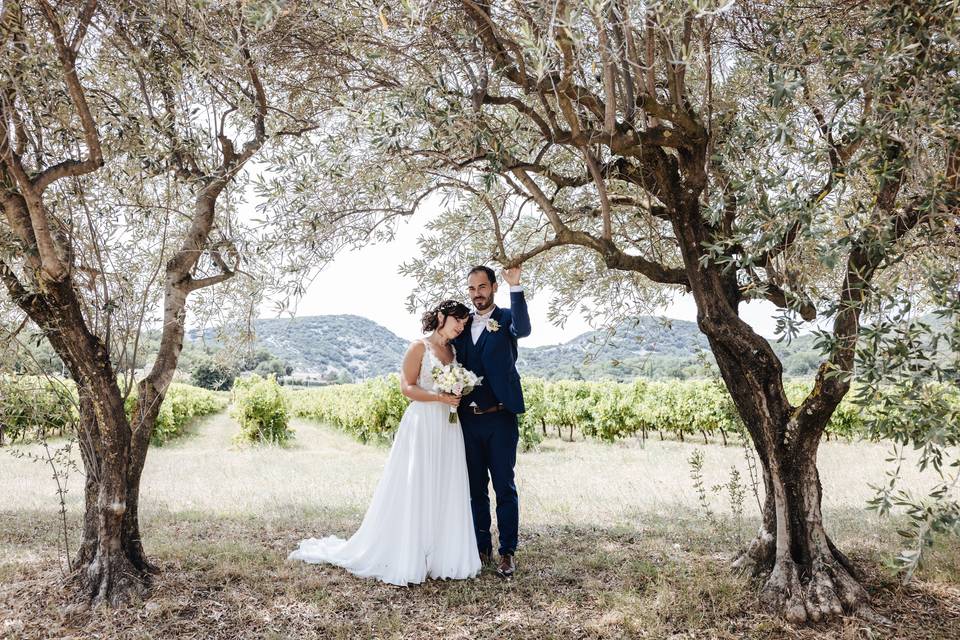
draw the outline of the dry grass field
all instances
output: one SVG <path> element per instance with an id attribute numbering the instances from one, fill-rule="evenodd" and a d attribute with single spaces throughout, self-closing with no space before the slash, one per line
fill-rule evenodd
<path id="1" fill-rule="evenodd" d="M 90 610 L 72 603 L 71 587 L 61 579 L 56 545 L 59 533 L 55 487 L 47 467 L 0 453 L 0 637 L 24 638 L 512 638 L 960 638 L 960 548 L 943 545 L 912 585 L 903 588 L 881 562 L 897 548 L 896 521 L 882 520 L 862 507 L 871 493 L 867 483 L 882 481 L 889 446 L 866 443 L 824 443 L 820 454 L 826 523 L 835 540 L 864 567 L 876 607 L 893 624 L 880 626 L 853 619 L 799 629 L 758 610 L 755 586 L 728 571 L 729 558 L 756 527 L 758 510 L 740 447 L 652 440 L 646 444 L 546 441 L 539 451 L 521 454 L 517 467 L 522 510 L 518 577 L 507 583 L 488 572 L 473 580 L 398 588 L 355 578 L 340 569 L 285 562 L 285 556 L 302 537 L 331 533 L 346 536 L 358 525 L 387 453 L 385 448 L 361 445 L 323 425 L 298 422 L 295 442 L 287 448 L 235 446 L 230 440 L 238 427 L 223 413 L 198 423 L 189 437 L 150 452 L 142 484 L 142 522 L 147 552 L 161 567 L 148 599 L 118 610 Z M 741 523 L 734 519 L 726 492 L 710 493 L 711 519 L 701 510 L 687 460 L 697 448 L 704 453 L 703 479 L 708 487 L 729 482 L 731 466 L 739 469 L 746 489 Z M 68 505 L 74 535 L 80 515 L 81 477 L 72 477 Z M 927 480 L 910 470 L 909 483 L 921 490 Z"/>

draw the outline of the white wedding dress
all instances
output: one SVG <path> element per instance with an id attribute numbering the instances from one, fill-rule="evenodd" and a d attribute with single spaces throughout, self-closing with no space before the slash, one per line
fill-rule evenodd
<path id="1" fill-rule="evenodd" d="M 481 568 L 471 514 L 469 488 L 461 425 L 449 422 L 449 406 L 439 402 L 412 401 L 401 419 L 381 478 L 360 527 L 348 541 L 336 537 L 312 538 L 301 541 L 298 549 L 289 554 L 289 558 L 310 563 L 327 563 L 340 566 L 360 577 L 372 577 L 394 585 L 421 583 L 427 578 L 462 579 L 476 576 Z M 431 372 L 434 365 L 440 363 L 425 340 L 426 347 L 417 384 L 426 390 L 435 390 Z"/>

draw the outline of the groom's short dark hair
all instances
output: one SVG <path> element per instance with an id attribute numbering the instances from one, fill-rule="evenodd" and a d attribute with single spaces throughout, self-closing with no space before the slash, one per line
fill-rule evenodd
<path id="1" fill-rule="evenodd" d="M 493 269 L 487 266 L 483 265 L 477 265 L 472 268 L 468 273 L 468 278 L 475 273 L 481 272 L 485 273 L 491 285 L 496 283 L 496 275 Z"/>

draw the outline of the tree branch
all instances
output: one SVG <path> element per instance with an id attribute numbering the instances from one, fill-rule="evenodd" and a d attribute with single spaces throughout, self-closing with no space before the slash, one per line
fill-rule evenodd
<path id="1" fill-rule="evenodd" d="M 611 55 L 608 36 L 605 22 L 601 16 L 593 15 L 594 23 L 599 35 L 598 47 L 600 51 L 605 104 L 604 121 L 604 132 L 611 136 L 615 133 L 617 128 L 616 115 L 617 109 L 615 83 L 616 64 Z"/>
<path id="2" fill-rule="evenodd" d="M 584 232 L 566 229 L 540 245 L 519 255 L 510 258 L 503 262 L 505 267 L 519 266 L 528 260 L 550 249 L 565 246 L 580 246 L 592 249 L 600 254 L 608 268 L 639 273 L 656 283 L 689 286 L 689 281 L 683 269 L 670 267 L 643 257 L 624 253 L 612 241 L 592 236 Z"/>
<path id="3" fill-rule="evenodd" d="M 200 289 L 212 286 L 228 280 L 235 276 L 235 271 L 229 271 L 217 275 L 195 280 L 191 278 L 184 286 L 186 292 L 190 293 Z"/>
<path id="4" fill-rule="evenodd" d="M 931 214 L 922 205 L 922 198 L 914 198 L 903 211 L 895 208 L 896 198 L 901 188 L 906 167 L 902 157 L 903 149 L 899 143 L 894 142 L 886 148 L 886 163 L 901 162 L 894 179 L 882 178 L 877 192 L 877 209 L 886 216 L 880 220 L 881 224 L 868 227 L 852 248 L 848 258 L 846 273 L 840 290 L 838 311 L 833 334 L 834 346 L 829 357 L 818 369 L 813 390 L 805 399 L 796 414 L 799 421 L 815 425 L 825 425 L 825 420 L 816 421 L 832 412 L 849 389 L 849 374 L 853 369 L 856 345 L 860 327 L 860 318 L 872 279 L 883 263 L 891 257 L 889 249 Z M 802 430 L 806 437 L 818 437 L 822 434 Z"/>
<path id="5" fill-rule="evenodd" d="M 523 169 L 514 169 L 510 171 L 512 172 L 524 186 L 540 207 L 550 222 L 555 232 L 559 237 L 567 228 L 565 224 L 561 219 L 558 211 L 536 183 Z"/>
<path id="6" fill-rule="evenodd" d="M 544 138 L 553 142 L 555 135 L 548 123 L 537 113 L 535 109 L 531 108 L 518 98 L 507 96 L 497 96 L 484 93 L 482 97 L 483 104 L 503 105 L 507 105 L 511 106 L 519 112 L 532 120 L 540 130 Z"/>
<path id="7" fill-rule="evenodd" d="M 823 185 L 808 196 L 806 206 L 810 208 L 822 202 L 832 191 L 838 179 L 845 175 L 845 166 L 864 142 L 862 135 L 856 134 L 852 137 L 839 143 L 834 139 L 831 128 L 820 109 L 816 105 L 811 95 L 809 86 L 806 80 L 806 73 L 802 72 L 805 79 L 803 90 L 819 129 L 827 143 L 828 156 L 830 163 L 830 169 Z M 803 227 L 802 221 L 798 219 L 785 231 L 781 240 L 770 250 L 761 254 L 757 262 L 769 269 L 773 268 L 773 260 L 788 250 L 792 246 Z M 867 117 L 872 111 L 872 100 L 866 95 L 861 119 L 861 126 L 857 129 L 862 129 Z"/>
<path id="8" fill-rule="evenodd" d="M 640 273 L 652 281 L 657 283 L 689 286 L 689 280 L 684 269 L 669 267 L 657 262 L 635 255 L 627 254 L 618 248 L 613 241 L 602 238 L 597 238 L 587 233 L 569 229 L 558 236 L 571 244 L 587 247 L 595 250 L 600 254 L 608 268 L 626 271 L 631 271 Z"/>
<path id="9" fill-rule="evenodd" d="M 657 95 L 655 75 L 656 30 L 657 23 L 653 9 L 647 11 L 644 28 L 645 54 L 645 91 L 640 97 L 640 103 L 648 117 L 647 127 L 655 127 L 659 125 L 658 119 L 654 113 L 652 118 L 649 110 L 645 105 L 645 101 L 657 107 L 656 99 Z"/>
<path id="10" fill-rule="evenodd" d="M 32 304 L 32 298 L 36 297 L 28 291 L 20 281 L 11 267 L 0 257 L 0 277 L 7 289 L 11 299 L 17 306 L 26 309 Z"/>
<path id="11" fill-rule="evenodd" d="M 601 173 L 596 159 L 587 147 L 582 147 L 581 149 L 587 164 L 590 173 L 593 179 L 599 195 L 601 205 L 602 227 L 602 237 L 607 240 L 612 240 L 612 227 L 611 208 L 607 193 L 607 189 L 604 177 Z"/>
<path id="12" fill-rule="evenodd" d="M 636 106 L 635 97 L 636 90 L 633 77 L 630 68 L 636 56 L 634 40 L 628 11 L 624 11 L 623 0 L 616 0 L 610 4 L 609 15 L 612 31 L 616 40 L 620 56 L 620 66 L 625 98 L 625 119 L 631 126 L 635 125 Z"/>
<path id="13" fill-rule="evenodd" d="M 790 296 L 794 298 L 800 303 L 791 304 L 788 298 L 787 292 L 779 286 L 769 281 L 763 282 L 754 275 L 754 281 L 755 285 L 763 290 L 765 299 L 769 301 L 779 308 L 790 310 L 797 310 L 804 321 L 811 322 L 817 318 L 817 310 L 814 304 L 807 298 L 800 299 L 795 293 Z"/>
<path id="14" fill-rule="evenodd" d="M 77 51 L 83 40 L 97 8 L 97 0 L 87 0 L 75 26 L 73 36 L 70 40 L 69 47 L 72 51 Z"/>
<path id="15" fill-rule="evenodd" d="M 34 182 L 35 187 L 40 194 L 52 182 L 64 177 L 82 175 L 96 170 L 103 166 L 103 159 L 98 131 L 76 71 L 76 60 L 77 50 L 67 44 L 55 11 L 46 0 L 40 0 L 41 7 L 52 34 L 59 58 L 64 71 L 64 78 L 72 102 L 82 122 L 87 150 L 87 158 L 82 160 L 69 160 L 53 166 L 40 173 Z M 96 9 L 97 0 L 88 0 L 81 14 L 73 40 L 79 45 Z"/>

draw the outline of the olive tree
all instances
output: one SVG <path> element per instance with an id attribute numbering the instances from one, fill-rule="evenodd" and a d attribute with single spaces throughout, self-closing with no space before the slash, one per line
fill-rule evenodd
<path id="1" fill-rule="evenodd" d="M 0 24 L 3 33 L 0 90 L 0 192 L 4 214 L 0 222 L 0 278 L 11 301 L 44 334 L 76 383 L 80 417 L 77 437 L 86 474 L 83 538 L 71 568 L 90 600 L 114 605 L 141 589 L 155 570 L 143 548 L 138 516 L 140 479 L 155 423 L 183 347 L 189 298 L 215 287 L 230 287 L 238 274 L 269 268 L 283 259 L 264 259 L 260 247 L 265 231 L 239 214 L 248 178 L 244 170 L 270 140 L 314 129 L 323 102 L 271 64 L 270 53 L 287 35 L 273 2 L 85 2 L 53 4 L 41 0 L 3 3 Z M 143 351 L 143 331 L 159 325 L 159 345 L 153 362 L 138 380 L 132 376 Z"/>
<path id="2" fill-rule="evenodd" d="M 884 299 L 932 301 L 921 282 L 908 279 L 936 265 L 956 287 L 958 270 L 958 78 L 960 23 L 956 2 L 917 2 L 691 2 L 445 0 L 369 9 L 363 38 L 352 52 L 355 72 L 377 87 L 352 102 L 342 129 L 327 135 L 309 174 L 265 185 L 277 212 L 292 205 L 314 214 L 308 227 L 296 226 L 305 238 L 332 237 L 352 224 L 372 232 L 414 213 L 430 192 L 443 194 L 446 206 L 431 218 L 418 255 L 404 267 L 422 280 L 424 297 L 456 290 L 466 266 L 479 260 L 526 266 L 533 283 L 550 283 L 561 292 L 555 306 L 559 315 L 587 297 L 620 318 L 672 292 L 689 291 L 697 305 L 697 321 L 762 463 L 765 497 L 760 531 L 735 564 L 765 577 L 762 599 L 794 622 L 817 621 L 851 612 L 870 616 L 869 597 L 852 562 L 833 542 L 823 522 L 816 450 L 829 419 L 852 385 L 859 337 L 885 312 Z M 818 329 L 824 356 L 810 393 L 796 405 L 785 396 L 782 365 L 769 343 L 740 316 L 743 303 L 764 299 L 780 308 L 779 327 L 788 338 L 803 328 Z M 303 61 L 318 44 L 307 28 L 297 43 Z M 406 206 L 391 204 L 400 193 Z"/>

